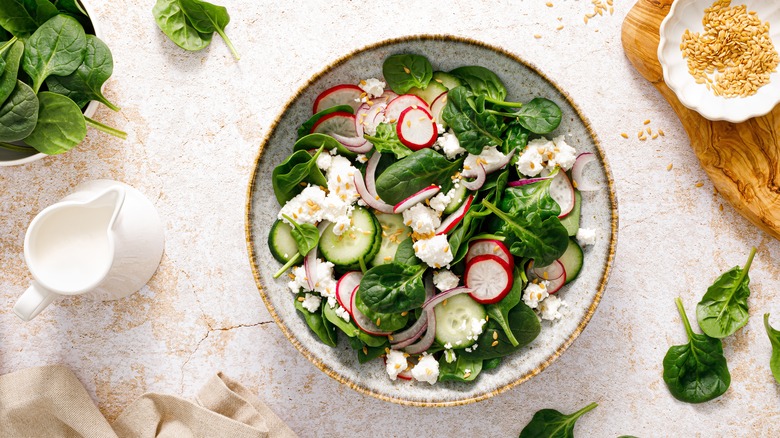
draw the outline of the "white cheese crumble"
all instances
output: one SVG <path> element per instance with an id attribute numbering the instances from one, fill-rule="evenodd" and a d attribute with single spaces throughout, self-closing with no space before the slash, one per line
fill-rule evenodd
<path id="1" fill-rule="evenodd" d="M 306 293 L 303 300 L 301 304 L 305 309 L 311 313 L 316 313 L 319 309 L 322 301 L 319 296 Z"/>
<path id="2" fill-rule="evenodd" d="M 596 229 L 579 228 L 576 234 L 576 241 L 582 245 L 594 245 L 596 240 Z"/>
<path id="3" fill-rule="evenodd" d="M 518 159 L 516 167 L 517 165 L 518 172 L 525 176 L 534 177 L 539 175 L 545 167 L 543 163 L 543 158 L 539 151 L 541 149 L 532 144 L 540 142 L 546 145 L 546 141 L 542 139 L 538 139 L 536 140 L 532 140 Z"/>
<path id="4" fill-rule="evenodd" d="M 396 380 L 398 375 L 399 374 L 407 369 L 408 365 L 405 353 L 397 350 L 390 350 L 386 356 L 386 370 L 391 380 Z"/>
<path id="5" fill-rule="evenodd" d="M 358 154 L 356 158 L 356 161 L 360 163 L 366 163 L 368 160 L 367 156 L 364 154 Z"/>
<path id="6" fill-rule="evenodd" d="M 499 151 L 497 147 L 485 147 L 480 155 L 469 154 L 465 159 L 463 165 L 463 170 L 462 174 L 465 176 L 472 176 L 476 175 L 476 169 L 481 165 L 483 166 L 487 174 L 489 174 L 499 169 L 504 163 L 506 159 L 506 155 Z"/>
<path id="7" fill-rule="evenodd" d="M 419 360 L 417 364 L 411 370 L 412 375 L 417 381 L 426 382 L 432 385 L 437 382 L 439 374 L 439 362 L 431 355 L 424 353 Z"/>
<path id="8" fill-rule="evenodd" d="M 343 307 L 339 306 L 335 311 L 336 315 L 343 319 L 344 321 L 349 322 L 350 322 L 350 317 L 349 312 L 345 309 Z"/>
<path id="9" fill-rule="evenodd" d="M 309 289 L 305 269 L 303 265 L 293 268 L 291 272 L 294 278 L 287 284 L 292 293 L 297 293 L 303 290 L 311 292 L 317 292 L 324 297 L 335 297 L 336 281 L 333 275 L 333 263 L 329 262 L 324 262 L 320 259 L 316 259 L 316 280 L 313 291 Z"/>
<path id="10" fill-rule="evenodd" d="M 445 193 L 441 192 L 437 194 L 437 195 L 430 199 L 429 204 L 431 208 L 439 214 L 441 214 L 447 206 L 450 203 L 455 192 L 452 188 L 449 192 Z"/>
<path id="11" fill-rule="evenodd" d="M 444 132 L 437 140 L 435 146 L 441 149 L 442 152 L 450 159 L 454 159 L 467 151 L 461 147 L 459 141 L 453 131 L 449 130 L 448 132 Z"/>
<path id="12" fill-rule="evenodd" d="M 416 256 L 426 264 L 437 269 L 447 265 L 453 260 L 453 257 L 446 235 L 437 235 L 431 238 L 416 241 L 413 246 Z"/>
<path id="13" fill-rule="evenodd" d="M 539 309 L 541 319 L 544 320 L 554 321 L 562 318 L 561 308 L 566 306 L 566 303 L 555 295 L 550 295 L 542 301 L 539 305 Z"/>
<path id="14" fill-rule="evenodd" d="M 373 97 L 377 97 L 381 96 L 384 92 L 384 88 L 386 85 L 386 83 L 375 78 L 370 78 L 361 81 L 358 85 L 368 96 Z"/>
<path id="15" fill-rule="evenodd" d="M 319 186 L 309 185 L 299 194 L 285 204 L 281 209 L 277 217 L 292 226 L 284 217 L 285 215 L 290 217 L 295 221 L 300 224 L 304 223 L 315 224 L 319 222 L 323 219 L 326 194 L 324 190 Z"/>
<path id="16" fill-rule="evenodd" d="M 440 270 L 433 273 L 433 280 L 435 287 L 441 291 L 445 291 L 457 287 L 459 283 L 459 278 L 449 270 Z"/>
<path id="17" fill-rule="evenodd" d="M 316 163 L 319 169 L 323 171 L 327 171 L 331 168 L 332 160 L 333 156 L 325 151 L 318 156 Z"/>
<path id="18" fill-rule="evenodd" d="M 525 289 L 523 296 L 523 300 L 530 308 L 535 309 L 538 307 L 540 302 L 549 296 L 547 288 L 549 281 L 541 281 L 538 283 L 529 283 Z"/>
<path id="19" fill-rule="evenodd" d="M 406 210 L 402 213 L 405 225 L 410 226 L 417 235 L 425 236 L 432 235 L 441 223 L 438 212 L 426 206 L 422 203 L 419 203 Z"/>
<path id="20" fill-rule="evenodd" d="M 567 172 L 571 168 L 576 160 L 576 150 L 565 142 L 565 136 L 559 136 L 550 141 L 544 138 L 531 140 L 519 158 L 517 164 L 518 171 L 522 174 L 531 177 L 537 176 L 544 172 L 548 173 L 553 171 L 558 166 Z"/>

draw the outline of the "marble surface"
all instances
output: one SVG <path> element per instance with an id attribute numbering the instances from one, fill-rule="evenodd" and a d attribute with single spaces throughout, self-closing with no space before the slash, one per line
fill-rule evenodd
<path id="1" fill-rule="evenodd" d="M 14 168 L 0 168 L 0 373 L 57 362 L 71 367 L 109 420 L 116 417 L 129 402 L 148 390 L 190 396 L 218 369 L 253 389 L 301 436 L 454 436 L 463 435 L 516 436 L 535 411 L 546 406 L 570 413 L 595 400 L 600 406 L 577 422 L 577 436 L 731 436 L 780 434 L 779 390 L 768 369 L 770 350 L 760 315 L 772 311 L 774 325 L 780 325 L 780 302 L 775 298 L 780 269 L 774 261 L 780 254 L 780 244 L 737 214 L 713 189 L 690 148 L 681 125 L 660 95 L 635 72 L 623 55 L 619 35 L 621 23 L 633 2 L 616 0 L 614 13 L 583 20 L 594 9 L 590 1 L 543 1 L 369 2 L 327 1 L 285 2 L 224 0 L 233 18 L 227 31 L 243 58 L 237 63 L 218 37 L 204 52 L 185 52 L 166 39 L 153 22 L 151 0 L 97 1 L 93 8 L 107 31 L 104 39 L 114 53 L 115 71 L 105 95 L 123 109 L 118 114 L 102 107 L 94 118 L 129 132 L 126 142 L 90 130 L 88 141 L 70 153 Z M 259 144 L 287 99 L 313 74 L 343 54 L 379 40 L 416 33 L 447 33 L 482 40 L 522 56 L 567 90 L 589 118 L 612 165 L 619 200 L 620 222 L 618 250 L 610 283 L 591 323 L 567 352 L 540 375 L 514 389 L 474 405 L 435 409 L 398 406 L 356 393 L 320 372 L 292 347 L 269 316 L 259 296 L 249 267 L 244 232 L 246 190 Z M 11 306 L 31 280 L 21 250 L 26 227 L 36 213 L 65 195 L 80 182 L 99 178 L 118 179 L 139 188 L 156 204 L 165 224 L 166 252 L 157 274 L 141 292 L 120 301 L 100 303 L 74 298 L 58 301 L 32 322 L 23 323 L 12 313 Z M 671 398 L 661 378 L 661 360 L 669 346 L 686 341 L 672 298 L 681 295 L 691 315 L 700 296 L 719 273 L 745 261 L 751 244 L 759 249 L 751 271 L 750 323 L 723 344 L 733 378 L 725 396 L 704 405 L 686 405 Z M 666 132 L 655 140 L 639 141 L 636 135 L 648 118 L 650 129 Z"/>

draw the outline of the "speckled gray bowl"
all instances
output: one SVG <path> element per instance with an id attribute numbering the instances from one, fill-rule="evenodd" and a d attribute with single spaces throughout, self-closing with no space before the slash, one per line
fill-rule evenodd
<path id="1" fill-rule="evenodd" d="M 587 121 L 565 92 L 520 58 L 501 49 L 470 40 L 447 36 L 415 36 L 381 42 L 344 56 L 313 77 L 289 102 L 272 127 L 261 147 L 248 191 L 246 230 L 250 259 L 259 291 L 269 311 L 285 335 L 301 353 L 328 375 L 354 389 L 387 401 L 416 406 L 446 406 L 466 404 L 488 398 L 523 382 L 538 374 L 562 353 L 582 331 L 594 313 L 606 285 L 613 259 L 617 235 L 617 204 L 610 170 L 599 144 Z M 317 94 L 329 87 L 341 83 L 356 83 L 363 78 L 380 77 L 383 60 L 389 55 L 404 52 L 426 55 L 436 70 L 449 70 L 462 65 L 480 65 L 490 68 L 500 76 L 508 88 L 510 100 L 526 101 L 538 96 L 550 98 L 559 104 L 563 111 L 563 120 L 555 135 L 566 134 L 568 142 L 578 150 L 595 152 L 601 165 L 594 175 L 603 187 L 602 191 L 583 193 L 582 226 L 599 230 L 596 244 L 585 248 L 584 267 L 578 278 L 558 293 L 570 305 L 565 319 L 552 324 L 544 321 L 540 336 L 530 345 L 504 360 L 498 368 L 484 372 L 472 383 L 440 382 L 432 386 L 426 383 L 389 380 L 380 359 L 361 365 L 343 337 L 337 349 L 323 345 L 311 332 L 293 305 L 293 296 L 287 288 L 285 277 L 275 281 L 271 276 L 280 266 L 273 258 L 267 246 L 267 234 L 280 208 L 274 196 L 270 177 L 272 169 L 290 155 L 296 135 L 296 128 L 311 115 L 311 105 Z"/>

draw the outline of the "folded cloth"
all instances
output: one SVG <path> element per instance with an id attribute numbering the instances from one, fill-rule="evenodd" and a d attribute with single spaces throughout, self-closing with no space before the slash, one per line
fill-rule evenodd
<path id="1" fill-rule="evenodd" d="M 198 394 L 195 402 L 164 394 L 147 393 L 131 404 L 111 426 L 103 417 L 80 382 L 69 369 L 57 365 L 28 369 L 0 376 L 0 437 L 11 437 L 205 437 L 226 436 L 242 438 L 289 438 L 297 436 L 268 407 L 241 385 L 220 373 L 210 379 Z"/>

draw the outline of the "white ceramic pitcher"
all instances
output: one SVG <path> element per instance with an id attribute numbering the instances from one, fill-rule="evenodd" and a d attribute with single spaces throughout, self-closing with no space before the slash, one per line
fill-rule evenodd
<path id="1" fill-rule="evenodd" d="M 152 203 L 139 191 L 124 183 L 108 180 L 97 180 L 79 184 L 73 193 L 45 209 L 34 218 L 27 231 L 24 244 L 25 259 L 34 279 L 31 285 L 18 300 L 13 310 L 21 319 L 28 321 L 36 316 L 57 297 L 78 295 L 97 300 L 114 300 L 130 295 L 145 285 L 156 271 L 163 253 L 164 239 L 161 221 Z"/>

